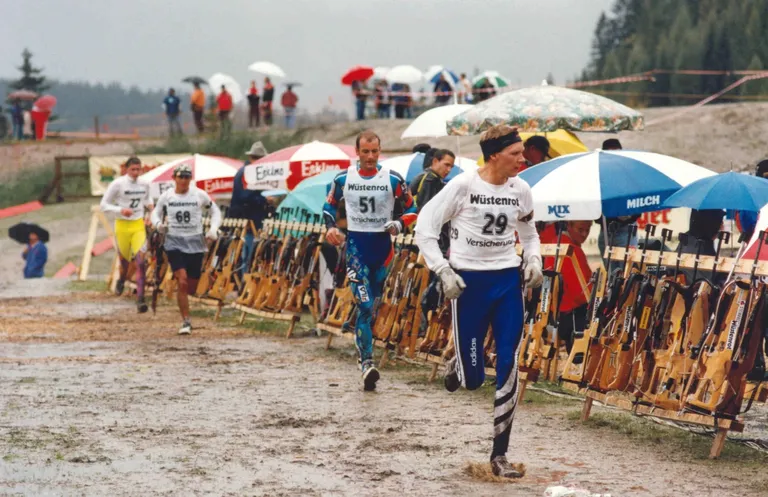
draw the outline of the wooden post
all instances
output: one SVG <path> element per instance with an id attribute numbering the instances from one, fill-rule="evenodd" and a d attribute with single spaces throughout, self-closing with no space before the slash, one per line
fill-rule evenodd
<path id="1" fill-rule="evenodd" d="M 214 321 L 218 321 L 220 317 L 223 306 L 223 302 L 222 301 L 219 301 L 218 305 L 217 303 L 217 309 L 214 317 Z"/>
<path id="2" fill-rule="evenodd" d="M 330 349 L 333 338 L 333 334 L 329 332 L 326 333 L 328 333 L 328 337 L 326 345 L 325 350 L 329 350 Z"/>
<path id="3" fill-rule="evenodd" d="M 63 201 L 62 191 L 63 173 L 62 163 L 61 158 L 57 157 L 55 159 L 55 182 L 56 198 L 56 202 L 58 203 Z"/>
<path id="4" fill-rule="evenodd" d="M 246 316 L 246 312 L 242 311 L 241 310 L 241 314 L 238 320 L 238 324 L 241 325 L 243 324 Z"/>
<path id="5" fill-rule="evenodd" d="M 710 459 L 714 459 L 719 457 L 726 441 L 727 433 L 728 430 L 726 428 L 718 427 L 716 433 L 710 452 L 709 457 Z"/>
<path id="6" fill-rule="evenodd" d="M 298 322 L 300 318 L 296 314 L 291 320 L 289 327 L 287 331 L 286 338 L 291 338 L 297 322 Z"/>
<path id="7" fill-rule="evenodd" d="M 436 363 L 432 363 L 432 369 L 429 377 L 428 378 L 428 383 L 432 383 L 436 378 L 438 371 L 438 367 L 440 366 Z"/>
<path id="8" fill-rule="evenodd" d="M 589 418 L 593 401 L 593 397 L 587 396 L 585 400 L 585 401 L 582 412 L 581 419 L 582 422 L 586 422 Z"/>
<path id="9" fill-rule="evenodd" d="M 82 262 L 78 279 L 80 281 L 86 281 L 88 275 L 92 254 L 93 245 L 94 245 L 99 222 L 98 213 L 93 212 L 89 229 L 87 242 L 85 248 Z"/>
<path id="10" fill-rule="evenodd" d="M 94 116 L 94 128 L 95 138 L 98 139 L 99 139 L 100 130 L 99 129 L 99 120 L 98 116 Z"/>
<path id="11" fill-rule="evenodd" d="M 520 379 L 519 382 L 519 386 L 518 401 L 517 399 L 518 404 L 522 402 L 523 401 L 527 386 L 528 380 L 526 379 Z"/>
<path id="12" fill-rule="evenodd" d="M 386 346 L 386 344 L 383 349 L 382 355 L 379 364 L 379 368 L 384 368 L 388 362 L 388 350 Z"/>

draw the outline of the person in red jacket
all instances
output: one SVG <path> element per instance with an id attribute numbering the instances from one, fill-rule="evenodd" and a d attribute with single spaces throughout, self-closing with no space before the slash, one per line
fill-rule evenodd
<path id="1" fill-rule="evenodd" d="M 293 87 L 289 84 L 286 90 L 281 97 L 281 105 L 283 106 L 285 118 L 285 124 L 286 128 L 291 129 L 295 127 L 295 120 L 296 108 L 298 100 L 298 96 L 293 91 Z"/>
<path id="2" fill-rule="evenodd" d="M 224 85 L 221 86 L 221 91 L 217 98 L 217 102 L 219 113 L 220 127 L 222 136 L 227 135 L 231 132 L 231 123 L 230 114 L 233 108 L 233 101 L 232 96 L 226 89 Z"/>
<path id="3" fill-rule="evenodd" d="M 558 330 L 558 337 L 566 344 L 566 349 L 570 352 L 573 342 L 574 330 L 585 330 L 588 316 L 587 308 L 591 292 L 590 280 L 592 276 L 592 272 L 582 246 L 588 237 L 592 225 L 592 221 L 568 221 L 567 226 L 567 231 L 562 234 L 561 241 L 561 254 L 565 253 L 565 245 L 569 244 L 573 247 L 572 256 L 564 259 L 561 266 L 562 286 L 562 297 L 560 307 L 560 316 Z M 557 236 L 548 234 L 542 234 L 541 243 L 557 243 Z M 545 257 L 544 262 L 544 269 L 553 269 L 554 257 Z"/>

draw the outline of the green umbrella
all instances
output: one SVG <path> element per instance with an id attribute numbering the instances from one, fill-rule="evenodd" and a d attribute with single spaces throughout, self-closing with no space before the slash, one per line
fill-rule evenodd
<path id="1" fill-rule="evenodd" d="M 615 132 L 623 130 L 643 130 L 643 116 L 639 112 L 602 96 L 582 91 L 544 84 L 544 85 L 507 92 L 484 101 L 447 122 L 447 130 L 450 135 L 468 135 L 479 134 L 496 124 L 506 124 L 519 127 L 520 131 L 533 132 L 549 132 L 561 129 L 572 131 Z"/>
<path id="2" fill-rule="evenodd" d="M 323 207 L 328 193 L 328 187 L 339 171 L 335 170 L 326 172 L 308 178 L 299 183 L 285 198 L 279 205 L 279 209 L 282 213 L 283 208 L 291 209 L 291 215 L 282 220 L 307 222 L 306 214 L 312 214 L 310 221 L 314 222 L 314 215 L 322 216 Z"/>
<path id="3" fill-rule="evenodd" d="M 487 82 L 491 82 L 489 83 L 496 88 L 500 88 L 510 86 L 511 82 L 506 78 L 501 75 L 496 71 L 485 71 L 472 79 L 472 84 L 474 88 L 478 88 L 482 86 Z"/>

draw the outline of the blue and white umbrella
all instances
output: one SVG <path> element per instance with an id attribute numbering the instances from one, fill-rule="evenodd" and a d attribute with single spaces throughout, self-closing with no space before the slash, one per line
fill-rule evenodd
<path id="1" fill-rule="evenodd" d="M 559 157 L 525 170 L 519 176 L 531 185 L 534 202 L 534 219 L 542 221 L 573 220 L 593 220 L 601 216 L 612 217 L 639 214 L 646 212 L 660 210 L 666 199 L 683 187 L 699 179 L 714 175 L 712 171 L 679 159 L 655 153 L 639 151 L 599 151 L 571 154 Z"/>
<path id="2" fill-rule="evenodd" d="M 439 81 L 441 74 L 449 84 L 454 87 L 459 80 L 459 76 L 453 71 L 442 66 L 431 66 L 424 75 L 425 79 L 434 85 Z"/>
<path id="3" fill-rule="evenodd" d="M 423 171 L 423 161 L 425 153 L 415 153 L 407 155 L 393 157 L 382 161 L 380 165 L 400 174 L 409 183 L 420 173 Z M 464 171 L 472 171 L 479 167 L 476 161 L 467 158 L 457 157 L 453 168 L 446 178 L 446 182 Z"/>

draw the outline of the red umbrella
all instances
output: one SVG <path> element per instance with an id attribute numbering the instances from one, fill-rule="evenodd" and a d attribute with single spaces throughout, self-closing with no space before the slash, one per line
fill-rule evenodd
<path id="1" fill-rule="evenodd" d="M 8 99 L 13 100 L 17 99 L 20 100 L 33 100 L 37 98 L 38 94 L 32 91 L 23 89 L 12 92 L 8 95 Z"/>
<path id="2" fill-rule="evenodd" d="M 343 85 L 351 85 L 355 81 L 364 81 L 370 78 L 374 73 L 374 68 L 369 66 L 355 66 L 347 71 L 345 75 L 342 77 L 341 81 Z"/>
<path id="3" fill-rule="evenodd" d="M 44 111 L 50 112 L 57 104 L 57 100 L 55 96 L 51 95 L 44 95 L 39 98 L 34 102 L 34 106 L 38 108 L 39 110 Z"/>

